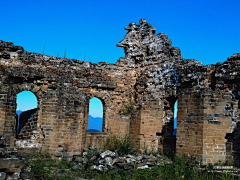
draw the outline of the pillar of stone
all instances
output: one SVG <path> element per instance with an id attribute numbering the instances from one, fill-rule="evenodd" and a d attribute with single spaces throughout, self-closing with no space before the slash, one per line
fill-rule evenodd
<path id="1" fill-rule="evenodd" d="M 10 149 L 13 149 L 14 147 L 14 142 L 16 131 L 15 127 L 16 125 L 16 98 L 14 95 L 12 90 L 9 86 L 5 85 L 1 85 L 0 96 L 0 134 L 2 134 L 3 141 L 5 142 L 5 146 Z"/>
<path id="2" fill-rule="evenodd" d="M 203 100 L 204 110 L 203 108 L 204 116 L 200 118 L 203 122 L 203 146 L 202 151 L 203 149 L 202 161 L 206 164 L 211 163 L 224 162 L 228 160 L 232 161 L 231 155 L 232 153 L 232 138 L 231 140 L 232 133 L 235 129 L 237 125 L 236 122 L 238 105 L 238 101 L 233 101 L 231 92 L 214 92 L 210 90 L 204 93 Z M 227 155 L 230 156 L 227 159 Z"/>
<path id="3" fill-rule="evenodd" d="M 182 154 L 191 155 L 197 157 L 198 160 L 201 160 L 203 152 L 203 126 L 203 122 L 202 118 L 204 115 L 204 111 L 203 100 L 202 100 L 200 91 L 196 90 L 193 88 L 187 88 L 183 90 L 183 91 L 178 97 L 178 105 L 177 124 L 176 147 L 176 154 L 179 155 L 184 155 Z"/>
<path id="4" fill-rule="evenodd" d="M 78 91 L 71 89 L 64 89 L 63 91 L 55 90 L 48 91 L 42 101 L 42 113 L 41 126 L 44 136 L 44 149 L 55 155 L 60 156 L 64 155 L 70 156 L 81 153 L 84 144 L 86 140 L 86 136 L 87 128 L 85 125 L 87 121 L 87 117 L 88 113 L 87 111 L 88 105 L 86 99 L 86 95 Z M 66 91 L 68 93 L 62 93 Z"/>

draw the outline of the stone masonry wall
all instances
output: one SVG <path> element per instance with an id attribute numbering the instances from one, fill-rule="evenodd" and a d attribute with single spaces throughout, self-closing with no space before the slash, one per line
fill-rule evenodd
<path id="1" fill-rule="evenodd" d="M 89 138 L 94 139 L 92 144 L 99 144 L 100 139 L 104 139 L 106 134 L 117 134 L 123 137 L 129 135 L 134 144 L 142 150 L 156 150 L 165 153 L 174 152 L 178 155 L 184 154 L 193 155 L 204 164 L 225 161 L 239 162 L 240 147 L 239 142 L 239 120 L 240 74 L 240 54 L 236 53 L 224 62 L 205 66 L 196 60 L 182 58 L 180 49 L 172 46 L 171 40 L 163 33 L 156 34 L 156 29 L 144 19 L 140 19 L 139 24 L 131 23 L 124 29 L 128 31 L 123 40 L 116 45 L 124 48 L 125 57 L 120 57 L 116 64 L 101 62 L 97 64 L 73 59 L 62 58 L 27 52 L 21 47 L 9 42 L 0 41 L 0 132 L 3 136 L 6 147 L 12 150 L 15 146 L 14 142 L 16 134 L 15 125 L 16 95 L 25 90 L 33 92 L 38 100 L 38 121 L 34 137 L 38 137 L 37 142 L 41 144 L 41 148 L 57 156 L 65 155 L 70 156 L 81 153 L 83 148 L 89 143 Z M 89 106 L 89 100 L 94 97 L 99 98 L 103 104 L 103 133 L 88 135 L 87 133 Z M 178 99 L 178 106 L 177 134 L 173 137 L 174 125 L 174 104 Z"/>
<path id="2" fill-rule="evenodd" d="M 104 143 L 107 139 L 108 135 L 107 133 L 95 132 L 87 132 L 86 139 L 86 143 L 85 143 L 86 145 L 84 146 L 89 147 L 97 147 L 99 148 L 103 147 Z"/>
<path id="3" fill-rule="evenodd" d="M 199 158 L 199 160 L 202 156 L 203 152 L 202 147 L 203 149 L 203 122 L 201 118 L 202 116 L 203 118 L 203 104 L 201 101 L 202 99 L 201 94 L 198 90 L 190 89 L 185 89 L 185 91 L 179 96 L 178 101 L 178 110 L 177 129 L 176 150 L 177 154 L 181 155 L 183 154 L 192 155 Z"/>
<path id="4" fill-rule="evenodd" d="M 38 112 L 37 108 L 35 108 L 21 113 L 19 119 L 19 128 L 18 130 L 19 132 L 17 136 L 18 139 L 30 139 L 33 134 L 33 131 L 38 129 L 37 128 Z"/>

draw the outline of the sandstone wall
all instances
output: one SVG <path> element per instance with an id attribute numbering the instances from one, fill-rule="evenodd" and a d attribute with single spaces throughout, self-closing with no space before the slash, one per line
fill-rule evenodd
<path id="1" fill-rule="evenodd" d="M 87 132 L 86 139 L 86 141 L 85 146 L 88 147 L 99 148 L 103 147 L 103 146 L 107 139 L 108 135 L 107 133 L 97 132 Z"/>
<path id="2" fill-rule="evenodd" d="M 205 66 L 193 59 L 186 59 L 182 58 L 180 49 L 172 46 L 171 41 L 165 34 L 161 33 L 155 35 L 156 29 L 144 19 L 140 19 L 139 24 L 131 23 L 124 29 L 128 31 L 123 40 L 116 45 L 124 48 L 125 56 L 120 58 L 116 64 L 102 62 L 97 64 L 78 60 L 55 57 L 26 52 L 23 48 L 0 40 L 0 134 L 3 134 L 5 145 L 10 149 L 14 148 L 14 141 L 16 134 L 16 124 L 15 115 L 17 94 L 25 90 L 33 92 L 38 100 L 38 119 L 35 134 L 42 148 L 57 156 L 64 154 L 70 156 L 81 153 L 83 148 L 90 142 L 97 145 L 105 138 L 106 134 L 117 134 L 123 137 L 129 135 L 134 144 L 142 150 L 155 150 L 167 153 L 175 152 L 179 155 L 183 154 L 194 155 L 204 164 L 227 160 L 235 162 L 239 161 L 239 127 L 240 67 L 240 54 L 235 54 L 227 59 L 224 63 L 219 63 Z M 103 132 L 98 134 L 87 134 L 89 106 L 89 100 L 94 97 L 99 98 L 103 104 Z M 174 113 L 174 104 L 178 99 L 178 107 L 177 134 L 173 137 Z"/>
<path id="3" fill-rule="evenodd" d="M 23 139 L 30 139 L 33 134 L 33 131 L 38 129 L 37 128 L 38 112 L 37 108 L 35 108 L 21 113 L 19 119 L 18 133 L 16 137 L 16 138 Z M 16 128 L 17 130 L 17 125 Z M 16 121 L 17 123 L 17 120 Z"/>

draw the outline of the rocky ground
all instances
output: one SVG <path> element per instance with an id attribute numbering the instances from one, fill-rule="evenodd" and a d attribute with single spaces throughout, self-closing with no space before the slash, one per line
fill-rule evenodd
<path id="1" fill-rule="evenodd" d="M 152 168 L 159 165 L 172 163 L 171 161 L 165 157 L 160 155 L 159 154 L 155 156 L 151 155 L 120 155 L 116 150 L 115 152 L 108 150 L 103 151 L 95 148 L 84 148 L 82 155 L 76 155 L 72 157 L 64 157 L 68 161 L 71 166 L 64 170 L 75 171 L 84 171 L 85 169 L 89 169 L 93 171 L 97 171 L 101 172 L 106 171 L 113 171 L 118 172 L 119 170 L 123 170 L 130 171 L 134 169 L 143 169 Z M 19 153 L 16 151 L 9 151 L 4 148 L 3 143 L 3 139 L 0 142 L 0 180 L 13 179 L 33 179 L 35 175 L 31 168 L 31 162 L 38 159 L 28 159 L 28 157 L 19 156 Z M 43 167 L 46 171 L 50 170 L 51 171 L 58 172 L 59 176 L 61 169 L 54 167 Z M 78 177 L 74 177 L 74 179 L 82 179 Z"/>
<path id="2" fill-rule="evenodd" d="M 120 156 L 117 152 L 113 152 L 109 150 L 103 151 L 93 148 L 84 148 L 84 151 L 82 155 L 76 155 L 71 158 L 67 158 L 68 161 L 72 161 L 71 163 L 72 165 L 71 170 L 78 171 L 85 170 L 83 169 L 89 168 L 93 171 L 100 171 L 98 172 L 107 171 L 114 171 L 125 170 L 130 171 L 134 169 L 141 169 L 152 168 L 156 166 L 161 165 L 168 163 L 168 164 L 172 162 L 165 157 L 158 154 L 157 156 L 149 155 L 126 155 Z M 0 180 L 11 179 L 30 179 L 33 177 L 33 173 L 31 172 L 31 168 L 27 166 L 24 162 L 24 160 L 15 156 L 16 152 L 8 152 L 1 148 L 0 151 L 1 154 L 0 159 Z M 53 167 L 52 170 L 59 171 Z"/>
<path id="3" fill-rule="evenodd" d="M 126 155 L 120 156 L 117 152 L 113 152 L 109 150 L 103 151 L 98 150 L 94 148 L 84 148 L 84 151 L 82 156 L 73 156 L 73 161 L 77 164 L 73 167 L 76 168 L 84 168 L 87 164 L 91 164 L 90 168 L 93 170 L 101 171 L 106 170 L 119 170 L 117 169 L 131 170 L 135 168 L 140 169 L 152 168 L 153 167 L 158 165 L 167 164 L 171 163 L 171 161 L 165 157 L 158 154 L 156 156 L 150 155 Z"/>
<path id="4" fill-rule="evenodd" d="M 142 154 L 124 155 L 117 151 L 104 150 L 100 150 L 95 148 L 84 148 L 82 155 L 76 155 L 72 157 L 60 157 L 59 156 L 60 160 L 55 157 L 54 161 L 46 152 L 44 156 L 36 154 L 35 156 L 22 156 L 16 151 L 7 151 L 3 146 L 2 140 L 0 140 L 0 180 L 21 179 L 27 180 L 28 179 L 64 179 L 85 180 L 81 177 L 88 177 L 88 173 L 99 173 L 120 174 L 123 172 L 130 174 L 137 170 L 143 171 L 153 169 L 160 166 L 173 165 L 174 168 L 174 162 L 165 156 L 158 154 L 160 153 L 150 154 Z M 228 172 L 237 178 L 240 170 L 232 166 L 214 166 L 208 170 L 208 173 L 217 173 L 219 174 Z M 192 168 L 199 169 L 196 171 L 205 171 L 206 173 L 206 168 L 200 167 L 194 159 L 188 162 L 188 166 L 191 170 Z"/>

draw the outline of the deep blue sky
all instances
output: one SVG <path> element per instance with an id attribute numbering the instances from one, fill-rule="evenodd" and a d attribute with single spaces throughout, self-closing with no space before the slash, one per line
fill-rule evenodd
<path id="1" fill-rule="evenodd" d="M 103 117 L 103 107 L 102 103 L 99 98 L 93 97 L 95 98 L 90 99 L 89 108 L 89 114 L 93 117 Z"/>
<path id="2" fill-rule="evenodd" d="M 154 0 L 150 1 L 136 0 L 131 1 L 123 0 L 119 1 L 111 0 L 80 1 L 66 0 L 0 0 L 1 19 L 0 39 L 6 41 L 14 42 L 15 45 L 19 45 L 24 47 L 26 51 L 42 53 L 45 45 L 45 54 L 55 56 L 59 53 L 60 58 L 64 56 L 64 51 L 67 47 L 66 57 L 83 60 L 86 53 L 85 60 L 96 63 L 103 61 L 115 63 L 119 57 L 124 56 L 123 49 L 116 47 L 116 44 L 123 39 L 126 32 L 123 28 L 131 22 L 138 22 L 140 18 L 144 18 L 156 28 L 158 33 L 162 32 L 168 35 L 175 47 L 180 47 L 183 58 L 191 58 L 199 60 L 204 64 L 210 64 L 224 61 L 230 56 L 235 53 L 240 52 L 240 0 L 234 0 L 225 1 L 221 0 Z"/>

